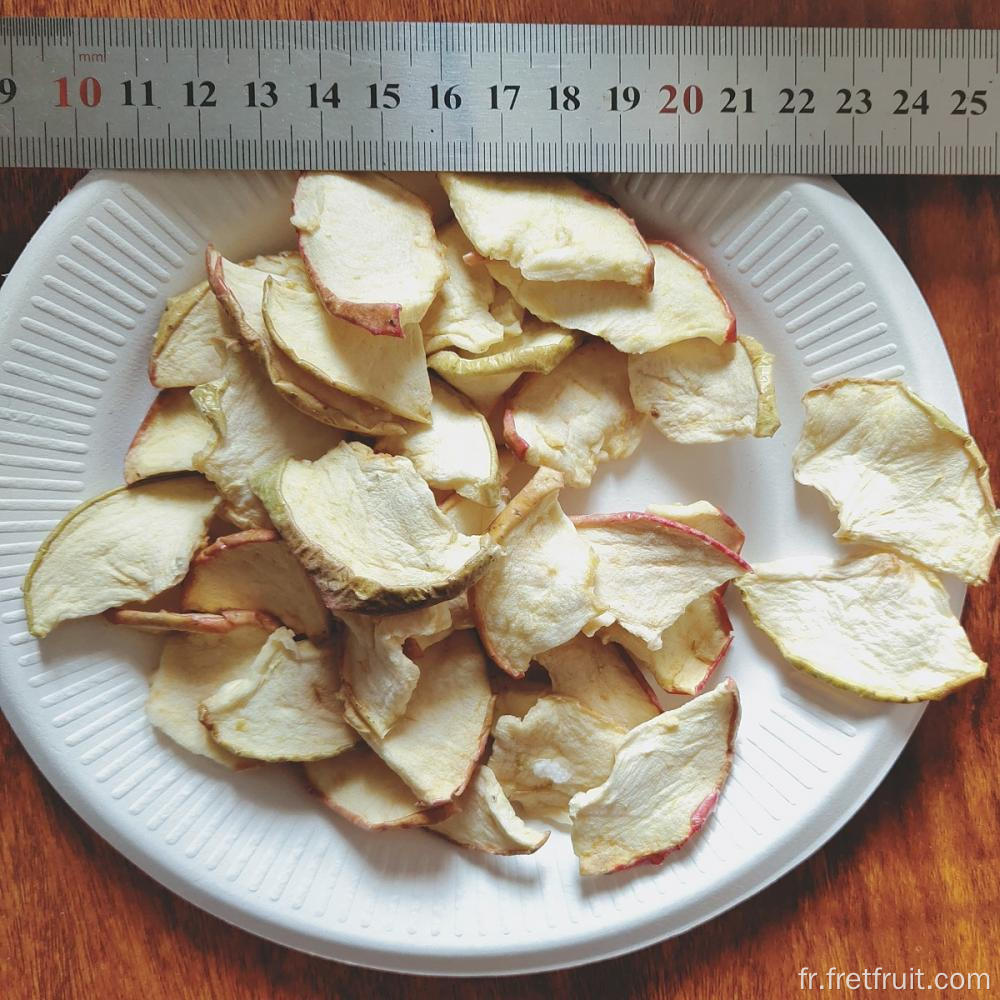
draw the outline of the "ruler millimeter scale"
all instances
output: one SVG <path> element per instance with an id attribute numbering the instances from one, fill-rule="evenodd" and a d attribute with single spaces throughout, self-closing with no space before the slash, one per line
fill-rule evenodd
<path id="1" fill-rule="evenodd" d="M 1000 161 L 1000 30 L 807 29 L 370 22 L 319 22 L 0 18 L 0 165 L 122 168 L 716 172 L 767 173 L 998 173 Z"/>

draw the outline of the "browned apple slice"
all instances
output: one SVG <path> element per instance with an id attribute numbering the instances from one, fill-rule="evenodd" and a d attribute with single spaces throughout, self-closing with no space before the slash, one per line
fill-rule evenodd
<path id="1" fill-rule="evenodd" d="M 186 388 L 161 390 L 147 413 L 126 454 L 124 470 L 125 482 L 129 484 L 150 477 L 172 473 L 194 471 L 193 457 L 215 440 L 215 432 L 211 425 L 197 410 Z"/>

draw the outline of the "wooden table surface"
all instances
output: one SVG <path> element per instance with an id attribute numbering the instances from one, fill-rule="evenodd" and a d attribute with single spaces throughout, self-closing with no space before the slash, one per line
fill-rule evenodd
<path id="1" fill-rule="evenodd" d="M 897 764 L 866 805 L 827 846 L 765 891 L 712 922 L 671 941 L 619 959 L 561 973 L 485 981 L 420 979 L 360 970 L 289 951 L 225 924 L 172 895 L 117 854 L 58 799 L 0 717 L 0 784 L 0 996 L 7 998 L 294 998 L 580 998 L 781 998 L 801 995 L 798 970 L 923 969 L 924 973 L 986 971 L 1000 990 L 1000 836 L 1000 688 L 992 677 L 930 707 Z M 975 178 L 849 178 L 844 185 L 880 226 L 908 266 L 941 328 L 960 382 L 973 433 L 994 470 L 1000 468 L 1000 181 Z M 355 0 L 332 7 L 297 0 L 223 0 L 211 6 L 190 1 L 24 0 L 0 6 L 1 14 L 263 17 L 339 17 L 743 24 L 999 27 L 1000 12 L 992 0 L 867 2 L 720 0 L 713 4 L 601 0 L 465 3 L 442 0 Z M 19 170 L 0 173 L 0 271 L 5 274 L 53 205 L 80 175 L 74 172 Z M 975 648 L 996 669 L 1000 660 L 1000 581 L 995 570 L 990 583 L 971 592 L 963 618 Z M 865 989 L 833 995 L 869 996 Z"/>

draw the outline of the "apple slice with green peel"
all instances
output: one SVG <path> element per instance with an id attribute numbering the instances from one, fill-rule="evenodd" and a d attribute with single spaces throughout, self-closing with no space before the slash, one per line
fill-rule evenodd
<path id="1" fill-rule="evenodd" d="M 653 284 L 653 257 L 632 220 L 608 200 L 563 176 L 507 176 L 443 173 L 439 176 L 459 224 L 483 257 L 505 261 L 522 272 L 527 279 L 544 281 L 621 282 L 647 289 Z"/>
<path id="2" fill-rule="evenodd" d="M 130 602 L 146 601 L 181 581 L 193 555 L 203 541 L 220 499 L 215 489 L 199 475 L 145 481 L 110 491 L 83 503 L 65 516 L 39 547 L 22 585 L 29 632 L 41 639 L 62 621 L 90 616 Z"/>
<path id="3" fill-rule="evenodd" d="M 580 704 L 618 726 L 630 729 L 659 713 L 662 709 L 653 691 L 633 662 L 615 645 L 605 645 L 601 640 L 580 635 L 559 647 L 539 654 L 536 659 L 550 675 L 553 693 L 576 699 Z"/>
<path id="4" fill-rule="evenodd" d="M 971 435 L 899 382 L 846 378 L 809 391 L 802 397 L 807 417 L 792 461 L 796 480 L 821 491 L 840 518 L 837 539 L 889 548 L 931 569 L 956 575 L 972 585 L 986 582 L 1000 541 L 1000 519 L 991 488 L 987 463 Z"/>
<path id="5" fill-rule="evenodd" d="M 550 832 L 530 828 L 518 817 L 491 769 L 481 765 L 461 796 L 456 800 L 457 810 L 443 821 L 430 825 L 428 829 L 459 845 L 495 855 L 519 855 L 535 853 L 547 840 Z"/>
<path id="6" fill-rule="evenodd" d="M 345 716 L 372 748 L 428 808 L 450 802 L 463 792 L 483 754 L 492 721 L 494 700 L 487 673 L 487 662 L 475 633 L 471 631 L 459 631 L 430 647 L 420 659 L 420 675 L 403 716 L 383 738 L 366 727 L 348 702 L 345 706 Z"/>
<path id="7" fill-rule="evenodd" d="M 604 612 L 595 595 L 596 557 L 559 506 L 558 497 L 563 481 L 560 473 L 541 468 L 504 509 L 490 527 L 490 534 L 502 550 L 470 592 L 470 606 L 480 635 L 489 655 L 500 668 L 515 677 L 523 676 L 535 656 L 572 639 L 587 622 Z"/>
<path id="8" fill-rule="evenodd" d="M 265 613 L 247 610 L 228 610 L 215 614 L 171 611 L 167 610 L 147 610 L 140 608 L 117 608 L 105 612 L 105 618 L 113 624 L 130 627 L 136 630 L 153 634 L 176 632 L 211 634 L 224 634 L 236 628 L 251 625 L 278 629 L 281 623 Z"/>
<path id="9" fill-rule="evenodd" d="M 228 609 L 249 608 L 271 614 L 298 634 L 303 634 L 312 639 L 322 639 L 330 633 L 330 617 L 312 580 L 275 531 L 267 529 L 252 529 L 218 538 L 194 557 L 181 596 L 181 604 L 186 610 L 202 612 L 222 612 Z"/>
<path id="10" fill-rule="evenodd" d="M 245 767 L 250 763 L 225 750 L 211 739 L 209 732 L 199 720 L 199 704 L 223 685 L 254 674 L 254 662 L 270 635 L 279 625 L 266 615 L 257 615 L 255 621 L 218 634 L 204 633 L 173 634 L 166 638 L 159 665 L 151 680 L 146 710 L 150 723 L 185 749 L 193 753 L 209 757 L 231 768 Z"/>
<path id="11" fill-rule="evenodd" d="M 432 383 L 431 422 L 429 426 L 416 425 L 404 435 L 380 437 L 375 443 L 375 451 L 406 456 L 431 487 L 441 490 L 452 490 L 457 494 L 485 507 L 495 507 L 500 501 L 501 473 L 496 444 L 488 423 L 480 412 L 466 399 L 440 379 L 433 379 Z"/>
<path id="12" fill-rule="evenodd" d="M 616 751 L 613 768 L 601 785 L 576 794 L 569 803 L 572 842 L 582 876 L 611 873 L 643 863 L 659 864 L 701 830 L 714 808 L 729 773 L 740 712 L 738 692 L 731 679 L 720 686 L 631 730 Z"/>
<path id="13" fill-rule="evenodd" d="M 671 244 L 650 242 L 650 246 L 655 262 L 655 279 L 652 291 L 612 282 L 564 281 L 532 281 L 503 261 L 486 261 L 493 279 L 505 286 L 519 303 L 541 320 L 600 337 L 625 354 L 641 354 L 657 350 L 675 342 L 700 337 L 719 343 L 736 340 L 736 324 L 731 310 L 704 267 Z"/>
<path id="14" fill-rule="evenodd" d="M 560 472 L 570 487 L 588 487 L 600 462 L 629 457 L 640 441 L 644 417 L 634 410 L 629 394 L 626 357 L 604 342 L 592 340 L 572 353 L 550 374 L 527 377 L 509 401 L 503 420 L 504 439 L 516 456 L 532 465 L 553 468 Z"/>
<path id="15" fill-rule="evenodd" d="M 328 313 L 377 335 L 401 337 L 406 326 L 420 322 L 446 279 L 444 253 L 437 240 L 428 206 L 418 197 L 387 178 L 376 174 L 306 173 L 300 177 L 294 194 L 292 224 L 298 231 L 300 250 L 315 288 Z"/>
<path id="16" fill-rule="evenodd" d="M 124 469 L 125 482 L 130 484 L 146 478 L 166 474 L 194 471 L 193 460 L 195 455 L 213 443 L 216 436 L 213 427 L 198 411 L 186 387 L 160 391 L 143 420 L 126 454 Z"/>
<path id="17" fill-rule="evenodd" d="M 193 463 L 217 488 L 227 502 L 227 517 L 242 528 L 270 527 L 267 513 L 251 489 L 250 480 L 255 473 L 291 457 L 307 459 L 320 457 L 344 437 L 340 431 L 317 423 L 286 404 L 251 357 L 243 350 L 228 354 L 224 378 L 197 387 L 190 392 L 198 411 L 213 425 L 217 439 L 196 455 Z"/>
<path id="18" fill-rule="evenodd" d="M 446 193 L 441 185 L 436 173 L 419 171 L 381 171 L 383 176 L 417 197 L 425 204 L 430 212 L 432 222 L 435 227 L 441 227 L 452 219 L 452 210 Z"/>
<path id="19" fill-rule="evenodd" d="M 687 504 L 653 504 L 646 507 L 647 513 L 686 525 L 714 538 L 730 550 L 739 554 L 745 541 L 745 534 L 733 518 L 710 502 L 702 500 Z"/>
<path id="20" fill-rule="evenodd" d="M 304 764 L 304 773 L 311 788 L 332 811 L 357 826 L 370 831 L 424 826 L 444 818 L 454 807 L 450 801 L 446 806 L 429 809 L 419 801 L 409 788 L 370 748 L 362 744 L 332 758 Z"/>
<path id="21" fill-rule="evenodd" d="M 806 559 L 790 559 L 764 565 L 736 581 L 752 621 L 773 640 L 784 657 L 796 667 L 864 697 L 885 701 L 916 702 L 942 698 L 954 689 L 984 676 L 988 665 L 973 652 L 962 626 L 951 612 L 945 590 L 932 572 L 889 553 L 878 553 L 829 562 Z"/>
<path id="22" fill-rule="evenodd" d="M 741 335 L 736 341 L 717 344 L 703 338 L 680 341 L 653 352 L 628 357 L 628 375 L 631 397 L 638 411 L 649 415 L 657 429 L 669 439 L 682 443 L 716 442 L 742 436 L 771 437 L 779 428 L 772 374 L 774 358 L 753 338 Z"/>
<path id="23" fill-rule="evenodd" d="M 269 762 L 319 760 L 333 757 L 358 743 L 358 734 L 345 722 L 338 694 L 339 678 L 334 650 L 305 640 L 296 641 L 291 629 L 280 628 L 270 634 L 255 659 L 248 675 L 227 682 L 200 703 L 199 719 L 217 745 L 238 756 Z"/>
<path id="24" fill-rule="evenodd" d="M 313 578 L 328 608 L 375 614 L 399 612 L 436 603 L 462 593 L 482 574 L 497 550 L 490 537 L 461 535 L 438 509 L 430 489 L 407 458 L 377 454 L 360 442 L 345 442 L 315 461 L 282 461 L 255 477 L 255 488 L 282 537 Z"/>
<path id="25" fill-rule="evenodd" d="M 573 795 L 601 783 L 611 771 L 616 752 L 626 735 L 627 729 L 586 708 L 573 698 L 552 695 L 540 698 L 521 720 L 511 716 L 500 717 L 495 723 L 493 749 L 488 762 L 508 797 L 519 804 L 526 813 L 558 822 L 566 822 L 568 804 Z"/>
<path id="26" fill-rule="evenodd" d="M 597 600 L 607 611 L 588 626 L 588 631 L 617 622 L 624 629 L 643 641 L 651 651 L 661 648 L 663 632 L 676 622 L 693 600 L 712 591 L 751 568 L 740 556 L 709 535 L 681 523 L 638 512 L 613 514 L 587 515 L 572 519 L 577 531 L 598 558 L 595 588 Z"/>

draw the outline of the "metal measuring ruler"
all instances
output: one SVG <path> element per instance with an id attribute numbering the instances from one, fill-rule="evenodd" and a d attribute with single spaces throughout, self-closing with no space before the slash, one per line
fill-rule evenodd
<path id="1" fill-rule="evenodd" d="M 997 173 L 1000 166 L 1000 31 L 988 30 L 797 29 L 505 24 L 10 18 L 0 20 L 0 165 L 123 168 L 559 171 L 658 171 L 817 173 Z"/>

